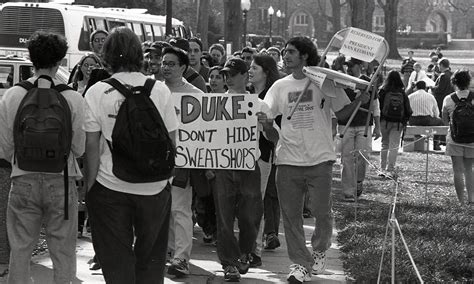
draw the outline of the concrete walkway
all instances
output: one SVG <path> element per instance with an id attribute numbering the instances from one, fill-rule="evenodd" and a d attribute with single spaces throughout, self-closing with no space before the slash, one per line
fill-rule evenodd
<path id="1" fill-rule="evenodd" d="M 188 277 L 177 279 L 170 277 L 165 279 L 165 283 L 223 283 L 223 269 L 219 263 L 215 247 L 202 243 L 202 232 L 199 227 L 195 227 L 190 269 L 191 273 Z M 281 247 L 273 251 L 264 251 L 262 259 L 263 265 L 257 269 L 250 269 L 248 273 L 242 276 L 241 283 L 286 283 L 286 279 L 290 262 L 287 255 L 286 244 L 284 235 L 280 234 Z M 78 239 L 77 246 L 77 279 L 73 283 L 83 283 L 92 284 L 105 283 L 101 271 L 90 271 L 88 268 L 88 262 L 94 255 L 90 235 L 86 234 L 84 238 Z M 345 277 L 340 259 L 339 249 L 335 241 L 336 235 L 336 231 L 333 237 L 333 244 L 327 253 L 328 261 L 328 267 L 325 275 L 313 275 L 312 281 L 305 283 L 345 283 Z M 32 275 L 35 284 L 47 284 L 52 283 L 52 263 L 47 253 L 32 258 Z M 314 227 L 313 218 L 307 218 L 304 223 L 304 227 L 306 234 L 306 239 L 310 240 L 312 231 Z M 0 283 L 6 283 L 6 277 L 0 278 Z M 308 241 L 307 245 L 310 250 L 310 242 Z M 282 223 L 280 229 L 283 230 Z"/>

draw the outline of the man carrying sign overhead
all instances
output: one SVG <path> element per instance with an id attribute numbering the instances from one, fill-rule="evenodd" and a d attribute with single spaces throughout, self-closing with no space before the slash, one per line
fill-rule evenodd
<path id="1" fill-rule="evenodd" d="M 360 102 L 364 104 L 370 100 L 368 94 L 360 94 L 351 102 L 342 88 L 336 88 L 331 82 L 323 81 L 321 88 L 312 83 L 301 99 L 291 119 L 288 119 L 288 115 L 295 105 L 298 97 L 305 87 L 309 79 L 303 73 L 303 66 L 315 66 L 319 64 L 320 58 L 314 45 L 308 37 L 295 37 L 287 41 L 284 52 L 284 60 L 287 67 L 293 73 L 275 82 L 268 92 L 264 100 L 270 108 L 272 117 L 282 114 L 280 138 L 277 148 L 277 167 L 276 182 L 282 213 L 289 257 L 293 263 L 290 267 L 288 279 L 291 283 L 300 283 L 311 280 L 311 272 L 319 274 L 325 270 L 326 250 L 331 246 L 332 227 L 333 221 L 331 196 L 332 166 L 336 158 L 333 145 L 331 126 L 331 109 L 339 120 L 347 120 Z M 307 192 L 310 196 L 310 209 L 315 218 L 315 227 L 311 241 L 312 245 L 312 253 L 307 250 L 302 218 L 304 197 Z"/>

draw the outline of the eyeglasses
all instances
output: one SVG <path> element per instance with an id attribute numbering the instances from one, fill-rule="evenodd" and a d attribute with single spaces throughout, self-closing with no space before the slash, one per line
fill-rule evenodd
<path id="1" fill-rule="evenodd" d="M 100 43 L 104 43 L 106 39 L 107 38 L 94 38 L 94 40 L 93 41 L 97 43 L 102 42 Z"/>
<path id="2" fill-rule="evenodd" d="M 163 61 L 162 64 L 163 67 L 168 66 L 169 68 L 173 68 L 178 65 L 176 62 L 171 62 Z"/>
<path id="3" fill-rule="evenodd" d="M 88 68 L 95 68 L 93 69 L 97 68 L 100 68 L 100 65 L 96 63 L 97 64 L 91 64 L 85 63 L 84 62 L 83 67 Z"/>

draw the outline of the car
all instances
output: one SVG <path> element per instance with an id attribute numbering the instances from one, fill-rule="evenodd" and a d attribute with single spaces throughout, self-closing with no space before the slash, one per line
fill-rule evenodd
<path id="1" fill-rule="evenodd" d="M 4 57 L 0 57 L 0 98 L 2 97 L 6 90 L 14 85 L 19 82 L 28 79 L 34 75 L 34 69 L 33 65 L 30 60 L 26 58 L 13 56 L 8 56 Z M 67 84 L 69 76 L 69 72 L 66 67 L 60 66 L 56 75 L 56 79 L 58 79 L 62 83 Z"/>

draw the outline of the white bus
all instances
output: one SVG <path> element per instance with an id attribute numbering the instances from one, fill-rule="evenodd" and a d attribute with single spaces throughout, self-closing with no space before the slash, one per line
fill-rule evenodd
<path id="1" fill-rule="evenodd" d="M 28 54 L 25 44 L 32 33 L 37 30 L 53 31 L 65 36 L 68 41 L 69 49 L 65 59 L 61 64 L 71 70 L 83 55 L 90 50 L 89 43 L 89 37 L 92 32 L 98 29 L 110 31 L 117 26 L 126 26 L 133 30 L 142 41 L 148 41 L 165 40 L 166 17 L 148 14 L 145 9 L 105 8 L 95 8 L 91 6 L 50 3 L 11 2 L 0 5 L 0 56 L 14 55 L 20 57 L 26 57 Z M 179 36 L 188 39 L 192 34 L 184 27 L 183 22 L 172 18 L 172 36 Z"/>

